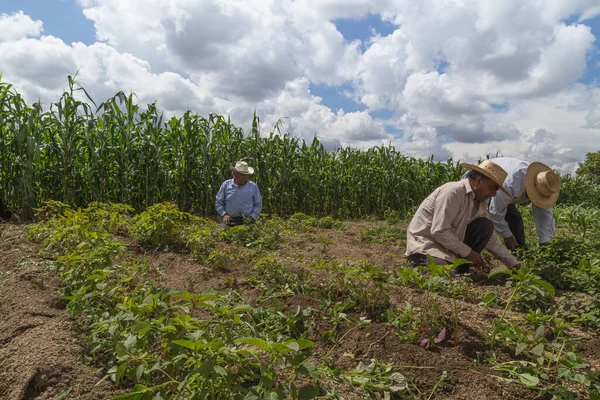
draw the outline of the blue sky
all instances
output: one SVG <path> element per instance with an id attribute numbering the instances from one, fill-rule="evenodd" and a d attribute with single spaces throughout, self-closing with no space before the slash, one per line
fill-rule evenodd
<path id="1" fill-rule="evenodd" d="M 34 19 L 43 21 L 44 25 L 44 34 L 58 37 L 67 43 L 79 41 L 89 45 L 94 43 L 96 39 L 94 24 L 83 15 L 81 7 L 78 6 L 74 0 L 2 0 L 0 8 L 0 13 L 11 14 L 15 12 L 22 11 Z"/>
<path id="2" fill-rule="evenodd" d="M 346 145 L 363 148 L 390 142 L 411 156 L 476 160 L 489 152 L 541 160 L 569 173 L 586 152 L 598 150 L 600 139 L 600 41 L 600 7 L 595 0 L 553 0 L 543 4 L 518 0 L 505 0 L 500 7 L 488 7 L 486 2 L 465 2 L 457 9 L 442 0 L 423 0 L 406 7 L 406 2 L 359 0 L 323 0 L 317 3 L 311 0 L 250 0 L 228 3 L 207 0 L 80 0 L 3 0 L 0 4 L 0 71 L 27 99 L 54 102 L 66 83 L 66 76 L 79 71 L 78 77 L 98 103 L 120 91 L 134 91 L 141 103 L 157 102 L 166 114 L 179 115 L 189 108 L 203 115 L 212 112 L 230 115 L 233 121 L 246 128 L 256 110 L 267 133 L 279 118 L 287 117 L 289 133 L 309 139 L 316 133 L 328 146 Z"/>

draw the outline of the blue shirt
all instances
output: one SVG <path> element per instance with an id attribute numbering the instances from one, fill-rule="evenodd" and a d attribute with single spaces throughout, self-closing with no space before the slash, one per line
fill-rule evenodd
<path id="1" fill-rule="evenodd" d="M 226 214 L 232 217 L 250 217 L 257 219 L 262 209 L 262 198 L 258 187 L 254 182 L 248 181 L 242 186 L 235 184 L 234 179 L 230 179 L 223 182 L 216 196 L 216 209 L 218 214 L 221 218 Z"/>

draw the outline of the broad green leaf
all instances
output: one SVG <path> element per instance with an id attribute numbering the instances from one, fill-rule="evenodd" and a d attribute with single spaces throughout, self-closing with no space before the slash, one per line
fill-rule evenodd
<path id="1" fill-rule="evenodd" d="M 138 334 L 138 335 L 143 336 L 152 329 L 152 325 L 149 323 L 144 321 L 142 322 L 141 322 L 135 327 L 133 331 Z"/>
<path id="2" fill-rule="evenodd" d="M 119 365 L 115 373 L 115 381 L 118 385 L 120 383 L 123 377 L 126 370 L 127 366 L 126 364 L 123 364 Z"/>
<path id="3" fill-rule="evenodd" d="M 136 380 L 139 381 L 140 381 L 143 375 L 145 368 L 145 364 L 140 364 L 136 369 Z"/>
<path id="4" fill-rule="evenodd" d="M 315 343 L 309 340 L 303 339 L 299 339 L 296 341 L 299 345 L 299 349 L 302 350 L 309 348 L 312 348 L 315 344 Z"/>
<path id="5" fill-rule="evenodd" d="M 113 397 L 112 400 L 140 400 L 142 399 L 144 394 L 152 391 L 152 389 L 147 387 L 143 385 L 137 384 L 132 388 L 131 392 Z"/>
<path id="6" fill-rule="evenodd" d="M 172 342 L 172 343 L 182 347 L 184 347 L 194 351 L 196 350 L 196 342 L 194 342 L 190 340 L 176 340 Z"/>
<path id="7" fill-rule="evenodd" d="M 278 393 L 276 392 L 270 392 L 268 396 L 268 399 L 271 400 L 280 400 L 280 397 Z"/>
<path id="8" fill-rule="evenodd" d="M 544 325 L 540 325 L 536 330 L 534 333 L 534 339 L 538 339 L 544 337 L 545 330 L 545 326 Z"/>
<path id="9" fill-rule="evenodd" d="M 505 266 L 498 266 L 500 267 L 493 268 L 488 275 L 489 278 L 493 277 L 497 275 L 503 274 L 510 275 L 512 274 L 512 271 L 508 268 Z"/>
<path id="10" fill-rule="evenodd" d="M 523 374 L 519 374 L 519 380 L 523 385 L 527 387 L 532 388 L 538 385 L 539 381 L 539 378 L 535 376 L 528 373 L 521 373 Z"/>
<path id="11" fill-rule="evenodd" d="M 533 282 L 537 285 L 541 287 L 552 296 L 555 296 L 555 288 L 548 282 L 544 280 L 540 279 L 537 279 Z"/>
<path id="12" fill-rule="evenodd" d="M 124 345 L 125 347 L 128 351 L 135 347 L 137 342 L 137 337 L 134 335 L 130 334 L 124 342 Z"/>
<path id="13" fill-rule="evenodd" d="M 518 343 L 515 350 L 515 356 L 519 355 L 521 353 L 527 348 L 527 344 L 525 343 Z"/>
<path id="14" fill-rule="evenodd" d="M 544 349 L 544 344 L 540 343 L 539 343 L 531 349 L 531 351 L 534 355 L 539 356 L 543 355 Z"/>
<path id="15" fill-rule="evenodd" d="M 293 351 L 294 350 L 286 345 L 274 342 L 271 342 L 270 345 L 272 350 L 276 350 L 279 354 L 285 354 L 291 352 L 289 351 Z"/>
<path id="16" fill-rule="evenodd" d="M 483 296 L 483 300 L 485 304 L 490 304 L 497 299 L 497 295 L 493 293 L 488 292 Z"/>
<path id="17" fill-rule="evenodd" d="M 319 390 L 317 387 L 311 386 L 303 386 L 299 391 L 298 396 L 298 400 L 310 400 L 316 398 L 319 394 Z"/>
<path id="18" fill-rule="evenodd" d="M 295 341 L 288 341 L 290 342 L 286 342 L 285 345 L 286 346 L 291 349 L 295 351 L 299 351 L 300 347 L 298 343 Z"/>
<path id="19" fill-rule="evenodd" d="M 243 343 L 252 345 L 261 349 L 265 351 L 270 351 L 271 349 L 271 345 L 266 341 L 262 339 L 258 338 L 251 337 L 247 337 L 245 338 L 241 338 L 234 341 L 237 343 Z"/>
<path id="20" fill-rule="evenodd" d="M 123 357 L 127 355 L 127 350 L 122 342 L 119 342 L 116 344 L 115 351 L 118 357 Z"/>

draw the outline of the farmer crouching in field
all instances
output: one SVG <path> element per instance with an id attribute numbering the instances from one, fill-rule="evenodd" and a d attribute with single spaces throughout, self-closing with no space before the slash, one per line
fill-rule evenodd
<path id="1" fill-rule="evenodd" d="M 553 217 L 553 206 L 558 199 L 560 188 L 560 178 L 551 168 L 539 162 L 528 162 L 513 158 L 502 157 L 490 160 L 504 169 L 508 175 L 502 186 L 505 190 L 490 200 L 489 214 L 495 229 L 504 239 L 505 246 L 511 250 L 519 247 L 526 248 L 523 218 L 515 205 L 532 203 L 532 212 L 540 245 L 547 244 L 554 237 L 555 221 Z"/>
<path id="2" fill-rule="evenodd" d="M 12 215 L 11 211 L 6 207 L 2 201 L 1 197 L 0 200 L 0 222 L 6 221 L 10 219 Z"/>
<path id="3" fill-rule="evenodd" d="M 249 180 L 249 176 L 254 173 L 254 169 L 248 166 L 247 162 L 242 161 L 238 161 L 232 169 L 233 173 L 233 179 L 229 179 L 223 182 L 216 196 L 216 209 L 221 221 L 219 228 L 226 228 L 247 223 L 253 223 L 259 216 L 262 209 L 262 198 L 258 186 L 253 182 Z"/>
<path id="4" fill-rule="evenodd" d="M 515 267 L 519 265 L 518 261 L 506 248 L 494 233 L 494 229 L 487 210 L 487 199 L 495 196 L 498 190 L 504 190 L 503 184 L 507 174 L 502 168 L 487 159 L 478 166 L 465 163 L 460 164 L 469 171 L 466 178 L 460 181 L 447 183 L 437 188 L 421 203 L 408 228 L 406 254 L 410 263 L 418 265 L 428 265 L 426 254 L 431 255 L 437 264 L 448 264 L 457 258 L 468 259 L 472 264 L 463 264 L 457 268 L 456 273 L 468 273 L 471 265 L 479 268 L 483 263 L 481 252 L 485 247 L 497 258 L 509 267 Z"/>

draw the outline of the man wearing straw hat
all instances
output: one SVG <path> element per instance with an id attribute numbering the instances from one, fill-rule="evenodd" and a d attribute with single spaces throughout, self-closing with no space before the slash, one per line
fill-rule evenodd
<path id="1" fill-rule="evenodd" d="M 503 184 L 507 174 L 505 170 L 487 159 L 477 166 L 465 163 L 460 164 L 469 171 L 466 177 L 460 181 L 447 183 L 437 188 L 422 202 L 409 225 L 407 233 L 407 248 L 406 252 L 409 262 L 416 265 L 428 265 L 427 255 L 431 255 L 437 264 L 447 264 L 458 258 L 467 259 L 471 263 L 458 266 L 456 273 L 468 273 L 471 265 L 479 268 L 483 263 L 481 252 L 485 247 L 497 258 L 509 267 L 515 267 L 520 264 L 494 233 L 494 229 L 487 210 L 487 200 L 494 197 L 499 190 L 504 191 Z"/>
<path id="2" fill-rule="evenodd" d="M 507 177 L 503 185 L 504 193 L 500 193 L 490 200 L 489 213 L 495 229 L 504 239 L 505 246 L 511 250 L 519 247 L 526 248 L 524 226 L 522 216 L 515 205 L 532 203 L 532 212 L 536 227 L 539 243 L 544 244 L 548 243 L 554 236 L 555 222 L 552 208 L 558 198 L 560 190 L 560 178 L 551 168 L 539 162 L 529 162 L 513 158 L 501 157 L 490 160 L 507 171 Z"/>
<path id="3" fill-rule="evenodd" d="M 234 167 L 232 167 L 233 179 L 229 179 L 223 182 L 216 196 L 216 209 L 221 221 L 219 228 L 225 228 L 254 222 L 260 215 L 262 208 L 262 198 L 258 186 L 253 182 L 249 180 L 249 176 L 254 173 L 254 169 L 248 165 L 246 161 L 237 161 Z"/>

